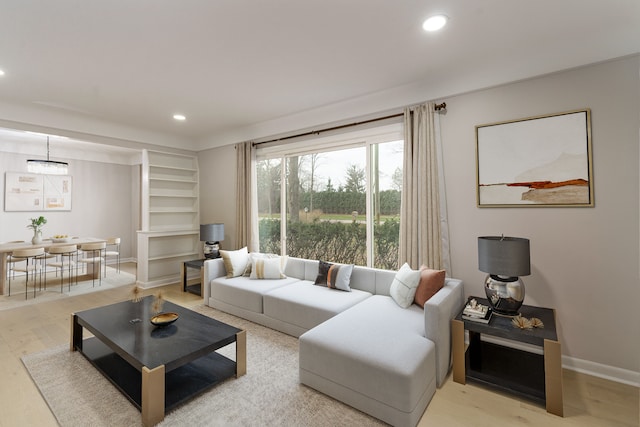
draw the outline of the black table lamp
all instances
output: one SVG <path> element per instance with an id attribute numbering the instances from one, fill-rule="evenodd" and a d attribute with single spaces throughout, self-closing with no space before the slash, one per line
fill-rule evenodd
<path id="1" fill-rule="evenodd" d="M 491 306 L 496 313 L 511 316 L 517 316 L 525 298 L 525 288 L 520 276 L 530 275 L 530 253 L 529 240 L 525 238 L 498 236 L 485 236 L 478 238 L 478 248 L 479 270 L 488 273 L 485 283 L 485 292 Z"/>
<path id="2" fill-rule="evenodd" d="M 204 241 L 204 254 L 205 258 L 219 258 L 219 242 L 224 240 L 224 223 L 215 223 L 213 224 L 200 224 L 200 241 Z"/>

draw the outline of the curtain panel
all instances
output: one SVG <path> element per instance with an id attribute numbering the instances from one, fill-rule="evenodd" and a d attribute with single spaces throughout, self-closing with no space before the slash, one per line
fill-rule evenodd
<path id="1" fill-rule="evenodd" d="M 255 151 L 252 142 L 236 143 L 236 159 L 237 173 L 236 192 L 237 196 L 236 201 L 236 244 L 238 248 L 246 246 L 250 252 L 258 252 L 259 246 L 257 223 L 258 218 L 257 207 L 257 199 L 256 186 L 252 184 L 256 182 L 255 159 Z"/>
<path id="2" fill-rule="evenodd" d="M 442 168 L 442 158 L 440 150 L 438 118 L 434 103 L 427 103 L 414 108 L 406 108 L 404 112 L 404 134 L 403 191 L 401 206 L 399 266 L 406 262 L 415 270 L 422 265 L 435 269 L 445 269 L 449 275 L 448 234 L 446 224 L 446 205 L 444 191 Z M 443 227 L 445 232 L 443 237 Z"/>

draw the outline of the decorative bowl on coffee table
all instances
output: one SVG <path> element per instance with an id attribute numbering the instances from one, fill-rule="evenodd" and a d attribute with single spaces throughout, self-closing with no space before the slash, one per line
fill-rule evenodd
<path id="1" fill-rule="evenodd" d="M 166 326 L 176 321 L 179 317 L 178 313 L 170 312 L 165 313 L 160 313 L 151 317 L 150 321 L 153 325 L 158 326 Z"/>

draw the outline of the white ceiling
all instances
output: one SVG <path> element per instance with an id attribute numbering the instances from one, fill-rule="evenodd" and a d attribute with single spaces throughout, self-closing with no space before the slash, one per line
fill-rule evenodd
<path id="1" fill-rule="evenodd" d="M 640 1 L 636 0 L 446 0 L 180 0 L 119 0 L 97 1 L 69 0 L 3 0 L 0 10 L 0 68 L 7 74 L 0 78 L 0 121 L 39 125 L 26 117 L 47 117 L 46 127 L 152 143 L 155 135 L 170 136 L 157 141 L 178 141 L 182 148 L 194 150 L 305 127 L 386 110 L 640 52 Z M 449 25 L 439 33 L 425 33 L 421 28 L 422 20 L 439 11 L 450 17 Z M 187 116 L 186 122 L 174 122 L 172 115 L 179 112 Z M 90 123 L 97 131 L 86 130 Z"/>

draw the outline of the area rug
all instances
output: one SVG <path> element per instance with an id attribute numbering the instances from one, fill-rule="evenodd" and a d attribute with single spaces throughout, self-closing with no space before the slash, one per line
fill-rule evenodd
<path id="1" fill-rule="evenodd" d="M 237 379 L 229 379 L 167 414 L 161 426 L 367 426 L 386 425 L 380 421 L 301 384 L 298 380 L 298 339 L 205 306 L 198 306 L 193 310 L 247 331 L 247 374 Z M 70 352 L 67 344 L 22 357 L 22 361 L 61 426 L 141 426 L 141 414 L 131 403 L 78 352 Z M 220 350 L 226 357 L 235 359 L 235 344 Z"/>
<path id="2" fill-rule="evenodd" d="M 11 295 L 0 295 L 0 310 L 6 310 L 32 304 L 51 301 L 78 295 L 135 284 L 136 280 L 136 276 L 122 271 L 118 272 L 115 268 L 107 267 L 107 272 L 100 282 L 96 279 L 94 283 L 92 280 L 86 280 L 80 281 L 76 284 L 72 282 L 70 289 L 67 280 L 66 275 L 62 292 L 60 285 L 59 278 L 53 276 L 49 273 L 50 279 L 47 280 L 47 288 L 36 292 L 34 299 L 33 289 L 30 284 L 27 297 L 25 299 L 25 283 L 24 276 L 18 276 L 11 284 Z M 8 292 L 8 287 L 6 287 L 4 292 Z"/>

